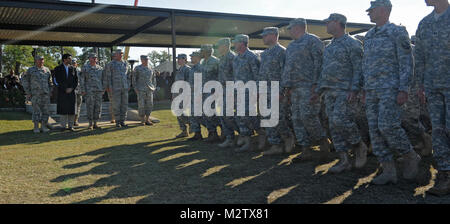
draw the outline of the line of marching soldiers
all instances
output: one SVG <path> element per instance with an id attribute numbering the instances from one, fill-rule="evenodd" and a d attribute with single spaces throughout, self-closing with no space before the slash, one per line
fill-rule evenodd
<path id="1" fill-rule="evenodd" d="M 225 86 L 226 81 L 278 81 L 280 85 L 279 123 L 276 127 L 260 128 L 261 117 L 250 116 L 179 116 L 178 121 L 182 131 L 177 137 L 188 137 L 190 132 L 196 133 L 189 140 L 202 140 L 201 125 L 208 129 L 208 136 L 204 141 L 212 143 L 223 140 L 218 146 L 222 148 L 234 148 L 236 152 L 262 150 L 264 155 L 270 155 L 291 152 L 296 145 L 302 150 L 302 157 L 309 158 L 313 145 L 320 145 L 322 158 L 327 158 L 332 147 L 338 155 L 339 161 L 328 172 L 336 173 L 364 167 L 367 161 L 368 144 L 380 163 L 382 171 L 372 182 L 378 185 L 396 183 L 398 178 L 395 162 L 402 164 L 401 177 L 410 180 L 416 178 L 421 157 L 432 153 L 437 165 L 438 174 L 435 185 L 427 192 L 438 195 L 447 195 L 450 191 L 450 70 L 450 12 L 447 0 L 426 0 L 427 5 L 436 7 L 434 11 L 422 20 L 416 34 L 415 46 L 412 44 L 405 27 L 388 22 L 393 4 L 388 0 L 375 0 L 367 11 L 371 21 L 377 25 L 367 32 L 361 42 L 346 33 L 347 18 L 341 14 L 333 13 L 326 20 L 327 32 L 334 37 L 327 46 L 316 36 L 307 32 L 307 21 L 301 18 L 292 20 L 287 28 L 293 40 L 286 49 L 278 43 L 279 31 L 277 27 L 266 27 L 261 35 L 268 48 L 258 56 L 248 48 L 249 38 L 246 34 L 237 34 L 232 42 L 228 37 L 217 41 L 218 59 L 214 55 L 213 44 L 202 45 L 201 50 L 190 54 L 192 67 L 187 65 L 187 54 L 178 54 L 179 69 L 175 79 L 189 82 L 193 87 L 195 74 L 202 73 L 202 84 L 212 80 L 221 82 Z M 420 112 L 428 108 L 432 129 L 432 137 L 428 134 L 419 118 L 427 115 Z M 248 115 L 250 105 L 247 91 L 244 103 Z M 253 134 L 258 144 L 251 144 Z M 211 94 L 203 93 L 203 100 Z M 217 131 L 217 127 L 221 127 L 221 136 Z M 230 50 L 233 43 L 235 52 Z M 400 159 L 394 160 L 397 153 Z"/>

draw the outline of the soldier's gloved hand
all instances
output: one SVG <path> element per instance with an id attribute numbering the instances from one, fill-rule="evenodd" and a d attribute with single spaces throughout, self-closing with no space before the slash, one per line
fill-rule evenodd
<path id="1" fill-rule="evenodd" d="M 400 91 L 398 94 L 397 99 L 397 103 L 398 105 L 402 105 L 406 103 L 408 99 L 408 93 L 403 91 Z"/>
<path id="2" fill-rule="evenodd" d="M 86 94 L 86 92 L 82 92 L 81 95 L 85 96 Z"/>
<path id="3" fill-rule="evenodd" d="M 73 88 L 67 88 L 66 91 L 67 94 L 71 93 L 73 90 Z"/>

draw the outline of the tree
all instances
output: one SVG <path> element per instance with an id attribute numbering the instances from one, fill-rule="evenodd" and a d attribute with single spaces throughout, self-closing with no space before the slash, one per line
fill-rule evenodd
<path id="1" fill-rule="evenodd" d="M 169 61 L 172 56 L 172 55 L 168 53 L 165 51 L 158 51 L 154 50 L 148 54 L 149 60 L 150 63 L 153 68 L 164 62 Z"/>
<path id="2" fill-rule="evenodd" d="M 111 55 L 110 48 L 99 48 L 99 52 L 98 59 L 99 60 L 101 65 L 104 66 L 105 63 L 111 60 Z M 90 53 L 96 53 L 98 52 L 94 52 L 94 48 L 92 47 L 82 47 L 81 50 L 82 50 L 82 54 L 77 58 L 81 61 L 79 61 L 79 64 L 83 64 L 87 62 Z M 118 49 L 118 47 L 114 46 L 113 49 L 113 51 Z"/>
<path id="3" fill-rule="evenodd" d="M 5 68 L 5 73 L 9 73 L 12 69 L 16 74 L 17 75 L 34 65 L 34 59 L 32 55 L 33 49 L 31 46 L 19 45 L 6 45 L 3 50 L 2 62 Z M 36 53 L 44 57 L 45 61 L 44 65 L 49 68 L 52 69 L 61 63 L 61 59 L 62 57 L 61 52 L 61 48 L 56 46 L 50 47 L 40 47 L 36 49 Z M 64 53 L 70 53 L 75 59 L 77 52 L 73 47 L 63 47 Z"/>

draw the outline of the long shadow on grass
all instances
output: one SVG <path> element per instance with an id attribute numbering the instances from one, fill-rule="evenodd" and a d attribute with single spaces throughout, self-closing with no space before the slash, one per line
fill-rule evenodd
<path id="1" fill-rule="evenodd" d="M 375 157 L 370 157 L 367 166 L 362 169 L 335 175 L 326 172 L 336 162 L 334 159 L 321 163 L 310 161 L 299 162 L 301 152 L 295 152 L 291 155 L 282 155 L 266 157 L 257 152 L 235 153 L 230 149 L 220 149 L 213 145 L 191 141 L 167 139 L 154 142 L 114 146 L 100 149 L 80 155 L 55 159 L 61 162 L 64 169 L 71 170 L 94 166 L 86 171 L 62 175 L 52 180 L 62 187 L 50 196 L 55 197 L 71 197 L 78 203 L 113 203 L 117 202 L 142 203 L 234 203 L 238 204 L 269 203 L 363 203 L 438 203 L 445 202 L 449 203 L 450 199 L 439 199 L 428 196 L 424 199 L 421 195 L 414 195 L 419 187 L 427 185 L 430 174 L 427 174 L 430 164 L 428 159 L 421 166 L 426 179 L 421 183 L 412 183 L 402 180 L 396 186 L 372 186 L 370 182 L 378 168 L 378 163 Z M 85 178 L 94 178 L 93 184 L 70 184 Z M 78 193 L 91 196 L 90 198 L 77 201 Z M 74 158 L 83 162 L 69 163 Z M 86 161 L 80 160 L 83 156 L 87 157 Z M 87 158 L 97 156 L 92 161 Z"/>
<path id="2" fill-rule="evenodd" d="M 118 128 L 112 125 L 103 126 L 101 130 L 95 130 L 91 131 L 86 128 L 77 128 L 75 132 L 65 131 L 53 130 L 47 133 L 42 133 L 34 134 L 31 130 L 27 130 L 17 131 L 5 133 L 0 134 L 0 146 L 3 146 L 19 144 L 38 144 L 55 141 L 66 140 L 70 140 L 92 135 L 99 135 L 113 131 L 119 131 L 137 127 L 140 127 L 135 124 L 131 124 L 128 128 Z"/>

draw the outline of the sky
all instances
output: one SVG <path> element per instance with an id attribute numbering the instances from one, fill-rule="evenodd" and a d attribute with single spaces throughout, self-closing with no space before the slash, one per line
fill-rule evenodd
<path id="1" fill-rule="evenodd" d="M 315 19 L 322 20 L 328 17 L 330 13 L 339 13 L 344 14 L 347 18 L 348 22 L 361 23 L 371 23 L 366 11 L 370 5 L 370 0 L 318 0 L 314 1 L 308 0 L 183 0 L 139 0 L 138 6 L 162 8 L 169 8 L 189 10 L 217 12 L 269 16 Z M 414 35 L 420 20 L 432 11 L 433 7 L 427 7 L 424 0 L 391 0 L 393 7 L 390 19 L 391 22 L 402 25 L 406 27 L 410 35 Z M 130 59 L 138 59 L 141 54 L 147 54 L 152 50 L 163 50 L 167 51 L 167 48 L 140 48 L 132 47 L 130 50 Z M 134 0 L 94 0 L 97 3 L 134 6 Z M 194 49 L 186 49 L 178 48 L 176 53 L 190 53 Z M 74 0 L 80 2 L 91 2 L 91 0 Z"/>

